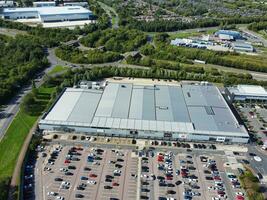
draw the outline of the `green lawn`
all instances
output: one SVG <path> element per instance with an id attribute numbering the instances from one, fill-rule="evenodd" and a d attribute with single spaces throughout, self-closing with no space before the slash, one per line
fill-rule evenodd
<path id="1" fill-rule="evenodd" d="M 22 109 L 20 110 L 12 122 L 5 135 L 0 142 L 0 191 L 8 184 L 7 180 L 11 178 L 13 171 L 15 167 L 18 156 L 23 145 L 24 141 L 28 134 L 30 130 L 38 118 L 40 116 L 32 116 L 28 114 Z M 37 97 L 38 105 L 44 109 L 45 109 L 49 102 L 51 93 L 55 90 L 55 88 L 51 88 L 39 87 Z M 5 199 L 5 193 L 0 194 L 0 199 Z"/>
<path id="2" fill-rule="evenodd" d="M 52 70 L 47 73 L 50 75 L 51 75 L 64 71 L 68 69 L 68 67 L 59 65 L 55 66 Z"/>
<path id="3" fill-rule="evenodd" d="M 0 145 L 0 179 L 4 177 L 9 177 L 12 175 L 17 158 L 24 141 L 29 131 L 37 119 L 39 117 L 35 116 L 30 116 L 21 110 L 19 112 L 8 129 L 3 139 L 1 140 Z"/>

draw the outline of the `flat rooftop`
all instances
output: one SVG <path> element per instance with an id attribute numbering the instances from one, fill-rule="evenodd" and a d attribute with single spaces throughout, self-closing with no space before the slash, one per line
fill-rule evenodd
<path id="1" fill-rule="evenodd" d="M 217 88 L 212 85 L 195 85 L 172 83 L 168 85 L 158 84 L 142 84 L 127 82 L 118 82 L 109 82 L 103 90 L 67 88 L 65 91 L 48 113 L 39 123 L 69 125 L 95 127 L 136 130 L 180 132 L 202 134 L 214 134 L 223 133 L 230 135 L 248 136 L 244 127 L 239 125 L 235 117 Z"/>
<path id="2" fill-rule="evenodd" d="M 265 88 L 261 86 L 253 85 L 238 85 L 235 87 L 230 87 L 228 88 L 230 92 L 236 94 L 234 95 L 239 95 L 256 96 L 266 96 L 267 98 L 267 92 Z"/>
<path id="3" fill-rule="evenodd" d="M 91 13 L 91 11 L 83 7 L 79 6 L 51 6 L 47 7 L 32 7 L 14 8 L 5 8 L 3 9 L 3 13 L 7 13 L 26 12 L 37 12 L 41 15 L 46 15 L 65 14 L 73 14 L 80 13 L 78 14 L 87 13 Z"/>

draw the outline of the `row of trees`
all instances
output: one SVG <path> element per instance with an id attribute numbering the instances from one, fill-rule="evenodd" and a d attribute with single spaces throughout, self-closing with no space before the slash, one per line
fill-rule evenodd
<path id="1" fill-rule="evenodd" d="M 161 32 L 174 31 L 193 28 L 199 28 L 208 27 L 219 26 L 227 24 L 227 25 L 236 24 L 245 24 L 255 22 L 267 21 L 267 16 L 258 17 L 244 17 L 218 18 L 206 18 L 198 19 L 188 22 L 184 22 L 177 20 L 166 20 L 159 18 L 152 21 L 137 20 L 130 16 L 128 11 L 119 11 L 120 22 L 118 23 L 122 26 L 125 26 L 136 29 L 148 32 Z"/>
<path id="2" fill-rule="evenodd" d="M 142 32 L 137 30 L 124 28 L 120 28 L 118 29 L 109 29 L 96 31 L 92 33 L 89 34 L 81 39 L 81 43 L 86 46 L 91 47 L 95 47 L 104 46 L 107 50 L 111 51 L 120 52 L 124 52 L 136 50 L 137 48 L 141 46 L 147 42 L 147 36 Z"/>
<path id="3" fill-rule="evenodd" d="M 56 55 L 63 60 L 65 60 L 74 63 L 88 64 L 103 63 L 113 62 L 119 60 L 123 58 L 119 53 L 108 51 L 104 52 L 100 50 L 94 49 L 86 51 L 81 51 L 77 48 L 65 45 L 62 45 L 56 49 Z"/>
<path id="4" fill-rule="evenodd" d="M 220 75 L 214 75 L 210 72 L 206 72 L 202 74 L 196 73 L 192 73 L 181 70 L 173 71 L 175 70 L 168 70 L 157 67 L 153 67 L 149 69 L 129 68 L 125 68 L 111 67 L 108 66 L 104 67 L 96 67 L 92 69 L 88 69 L 84 68 L 76 69 L 73 71 L 69 71 L 63 75 L 58 77 L 50 78 L 48 83 L 54 84 L 56 83 L 60 86 L 56 89 L 59 93 L 64 87 L 71 87 L 77 83 L 82 80 L 90 80 L 92 81 L 110 77 L 115 76 L 127 77 L 146 78 L 175 79 L 173 80 L 193 80 L 200 81 L 205 80 L 211 82 L 224 83 L 225 85 L 244 84 L 254 84 L 258 85 L 267 86 L 267 81 L 258 81 L 248 77 L 250 75 L 237 75 L 233 73 L 223 73 Z"/>
<path id="5" fill-rule="evenodd" d="M 252 23 L 248 26 L 248 30 L 249 29 L 254 31 L 267 30 L 267 22 L 265 21 L 261 21 L 263 22 L 256 22 Z"/>
<path id="6" fill-rule="evenodd" d="M 6 101 L 11 98 L 14 93 L 24 85 L 37 73 L 49 65 L 45 54 L 42 46 L 35 40 L 29 36 L 21 36 L 21 35 L 14 38 L 0 37 L 0 99 L 0 105 Z"/>

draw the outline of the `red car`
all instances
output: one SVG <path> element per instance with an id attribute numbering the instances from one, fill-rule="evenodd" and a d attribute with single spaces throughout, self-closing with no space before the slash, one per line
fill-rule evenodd
<path id="1" fill-rule="evenodd" d="M 89 177 L 94 178 L 98 177 L 97 176 L 96 174 L 91 173 L 90 175 L 89 173 Z"/>
<path id="2" fill-rule="evenodd" d="M 244 200 L 244 197 L 241 195 L 237 195 L 236 198 L 236 200 Z"/>
<path id="3" fill-rule="evenodd" d="M 112 186 L 119 186 L 119 183 L 114 182 L 113 181 Z"/>
<path id="4" fill-rule="evenodd" d="M 70 163 L 71 163 L 71 161 L 66 159 L 64 162 L 65 164 Z"/>
<path id="5" fill-rule="evenodd" d="M 222 191 L 217 191 L 218 194 L 223 195 L 226 193 Z"/>
<path id="6" fill-rule="evenodd" d="M 220 180 L 222 179 L 218 176 L 213 177 L 214 180 Z"/>
<path id="7" fill-rule="evenodd" d="M 166 179 L 169 180 L 173 180 L 173 177 L 169 176 L 166 176 Z"/>

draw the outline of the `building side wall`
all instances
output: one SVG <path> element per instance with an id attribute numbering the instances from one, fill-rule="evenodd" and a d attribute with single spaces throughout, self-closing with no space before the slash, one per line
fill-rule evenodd
<path id="1" fill-rule="evenodd" d="M 8 19 L 16 20 L 17 19 L 28 19 L 39 18 L 38 13 L 37 11 L 30 11 L 28 12 L 15 12 L 5 13 L 1 14 L 3 15 L 3 18 Z"/>
<path id="2" fill-rule="evenodd" d="M 136 138 L 153 139 L 174 140 L 197 141 L 204 141 L 221 142 L 226 141 L 224 142 L 235 143 L 248 143 L 249 138 L 247 137 L 241 137 L 235 136 L 229 137 L 221 135 L 222 136 L 216 136 L 210 135 L 203 133 L 203 135 L 201 134 L 179 133 L 170 133 L 166 136 L 166 132 L 146 131 L 138 131 L 138 133 L 135 133 L 128 130 L 120 129 L 104 129 L 95 127 L 95 128 L 88 127 L 70 126 L 51 125 L 47 124 L 39 124 L 39 128 L 42 130 L 56 131 L 71 132 L 82 133 L 86 133 L 94 135 L 103 135 L 111 137 L 113 136 L 122 137 L 131 137 Z"/>
<path id="3" fill-rule="evenodd" d="M 41 16 L 41 21 L 44 22 L 48 22 L 65 21 L 70 21 L 85 20 L 89 20 L 91 15 L 92 14 L 86 13 L 77 14 L 79 13 L 75 14 L 63 14 L 47 15 L 41 15 L 40 18 Z"/>

